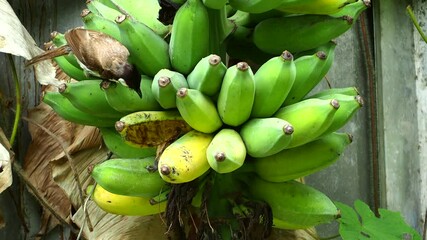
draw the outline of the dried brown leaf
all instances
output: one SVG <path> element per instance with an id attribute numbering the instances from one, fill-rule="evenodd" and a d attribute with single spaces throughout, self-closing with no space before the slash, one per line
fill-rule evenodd
<path id="1" fill-rule="evenodd" d="M 72 218 L 75 223 L 80 227 L 83 227 L 83 236 L 88 239 L 93 239 L 114 240 L 119 239 L 123 240 L 144 239 L 154 239 L 159 240 L 168 239 L 165 233 L 167 229 L 159 215 L 147 216 L 142 217 L 134 216 L 123 216 L 106 213 L 102 210 L 93 202 L 89 201 L 87 205 L 87 210 L 94 227 L 93 232 L 88 229 L 87 224 L 83 226 L 84 217 L 83 208 L 80 208 Z"/>
<path id="2" fill-rule="evenodd" d="M 9 143 L 8 140 L 4 134 L 3 130 L 0 127 L 0 193 L 12 185 L 12 163 L 14 154 L 9 150 L 11 148 Z"/>

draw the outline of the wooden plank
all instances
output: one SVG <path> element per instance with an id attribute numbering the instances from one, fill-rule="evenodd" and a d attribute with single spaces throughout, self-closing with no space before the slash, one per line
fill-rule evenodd
<path id="1" fill-rule="evenodd" d="M 405 12 L 407 2 L 396 0 L 379 2 L 374 5 L 375 13 L 376 63 L 377 68 L 378 96 L 379 147 L 379 157 L 381 165 L 381 183 L 382 207 L 401 212 L 407 222 L 421 232 L 426 209 L 425 198 L 426 186 L 425 188 L 427 166 L 426 161 L 426 122 L 425 103 L 427 99 L 425 74 L 426 52 L 421 52 L 421 46 L 414 50 L 414 46 L 419 44 L 419 38 L 415 39 L 412 24 Z M 425 14 L 417 12 L 422 19 Z M 415 1 L 419 7 L 422 1 Z M 420 64 L 424 65 L 421 71 Z"/>

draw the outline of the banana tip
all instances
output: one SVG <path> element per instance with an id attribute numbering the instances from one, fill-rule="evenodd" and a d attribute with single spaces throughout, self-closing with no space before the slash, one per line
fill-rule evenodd
<path id="1" fill-rule="evenodd" d="M 283 60 L 288 61 L 293 60 L 293 56 L 292 53 L 286 50 L 282 52 L 281 56 Z"/>
<path id="2" fill-rule="evenodd" d="M 125 127 L 125 123 L 121 121 L 117 121 L 115 124 L 115 128 L 117 132 L 119 132 L 123 131 Z"/>
<path id="3" fill-rule="evenodd" d="M 214 66 L 218 65 L 221 61 L 221 57 L 215 54 L 212 54 L 209 58 L 209 64 L 213 66 Z"/>
<path id="4" fill-rule="evenodd" d="M 331 104 L 333 108 L 338 109 L 339 109 L 340 105 L 339 101 L 337 99 L 333 99 L 330 101 L 330 105 Z"/>
<path id="5" fill-rule="evenodd" d="M 237 69 L 241 71 L 245 71 L 249 69 L 249 64 L 246 62 L 240 62 L 236 64 Z"/>
<path id="6" fill-rule="evenodd" d="M 58 90 L 60 93 L 64 93 L 66 91 L 67 87 L 68 86 L 64 83 L 63 83 L 58 86 Z"/>
<path id="7" fill-rule="evenodd" d="M 218 162 L 223 162 L 226 158 L 226 154 L 223 152 L 219 152 L 215 154 L 215 160 Z"/>
<path id="8" fill-rule="evenodd" d="M 187 95 L 188 91 L 188 89 L 186 88 L 180 88 L 177 92 L 177 96 L 181 98 L 185 97 Z"/>
<path id="9" fill-rule="evenodd" d="M 121 23 L 127 18 L 126 15 L 120 15 L 116 17 L 115 22 L 119 24 Z"/>
<path id="10" fill-rule="evenodd" d="M 284 133 L 287 135 L 293 134 L 294 130 L 293 126 L 289 124 L 288 124 L 284 126 L 283 129 Z"/>
<path id="11" fill-rule="evenodd" d="M 160 173 L 163 175 L 167 176 L 171 174 L 171 169 L 170 167 L 166 165 L 162 165 L 160 168 Z"/>
<path id="12" fill-rule="evenodd" d="M 158 79 L 158 83 L 159 87 L 162 87 L 163 88 L 167 86 L 171 83 L 171 79 L 170 78 L 166 76 L 163 76 Z"/>
<path id="13" fill-rule="evenodd" d="M 81 17 L 85 17 L 89 15 L 91 12 L 89 9 L 83 9 L 80 15 Z"/>

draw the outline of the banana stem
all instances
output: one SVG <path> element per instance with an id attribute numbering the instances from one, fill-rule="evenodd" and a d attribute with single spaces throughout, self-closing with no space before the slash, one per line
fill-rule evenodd
<path id="1" fill-rule="evenodd" d="M 8 54 L 8 58 L 12 71 L 12 75 L 14 82 L 15 86 L 15 90 L 16 106 L 15 116 L 12 133 L 9 141 L 11 146 L 13 147 L 16 137 L 21 116 L 21 93 L 20 82 L 18 78 L 16 69 L 13 58 L 11 54 Z"/>
<path id="2" fill-rule="evenodd" d="M 423 31 L 422 30 L 414 14 L 410 5 L 408 5 L 406 9 L 408 14 L 410 18 L 420 35 L 424 41 L 426 44 L 427 42 L 427 37 Z"/>
<path id="3" fill-rule="evenodd" d="M 216 54 L 220 56 L 223 62 L 226 60 L 226 46 L 224 43 L 225 39 L 233 32 L 234 28 L 234 24 L 227 19 L 226 10 L 226 6 L 220 10 L 208 9 L 209 18 L 210 24 L 210 43 L 209 50 L 211 54 Z"/>

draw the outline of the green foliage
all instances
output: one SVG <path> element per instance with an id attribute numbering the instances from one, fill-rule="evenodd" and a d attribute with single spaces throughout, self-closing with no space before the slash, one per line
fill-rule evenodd
<path id="1" fill-rule="evenodd" d="M 342 203 L 336 202 L 336 206 L 341 210 L 341 217 L 339 220 L 340 225 L 339 228 L 339 232 L 343 240 L 361 240 L 365 239 L 374 240 L 421 240 L 421 237 L 418 232 L 406 224 L 400 213 L 391 211 L 386 209 L 379 209 L 380 218 L 376 217 L 367 204 L 360 200 L 356 200 L 354 205 L 355 210 L 349 206 Z"/>

